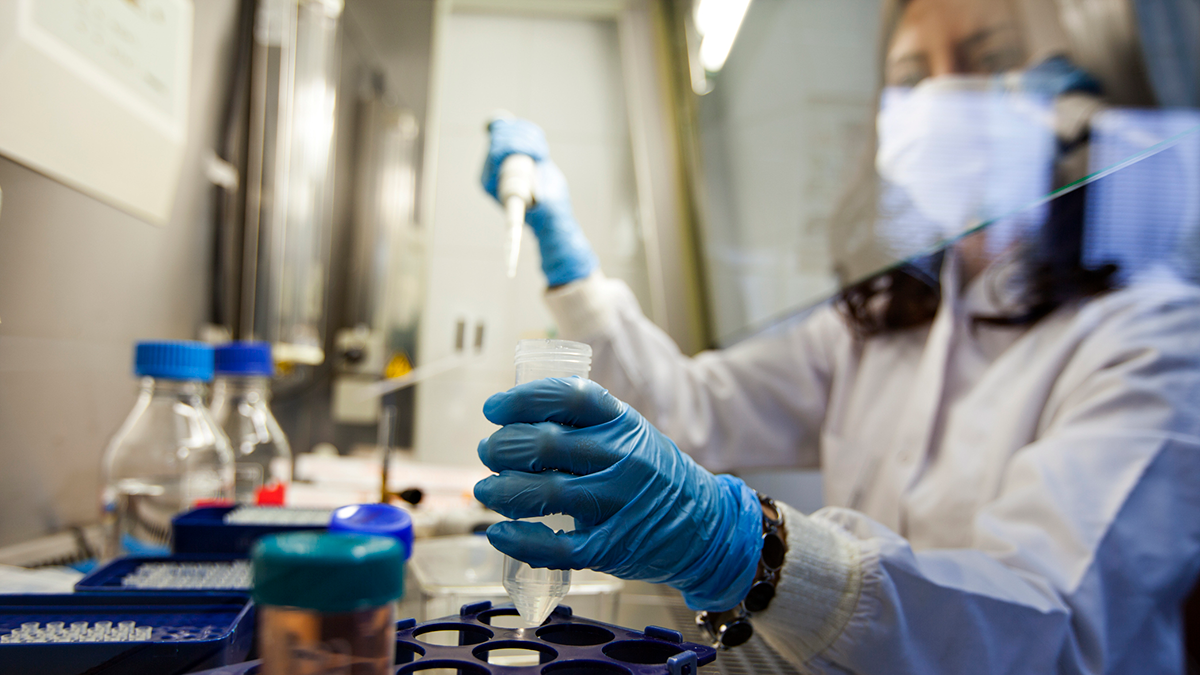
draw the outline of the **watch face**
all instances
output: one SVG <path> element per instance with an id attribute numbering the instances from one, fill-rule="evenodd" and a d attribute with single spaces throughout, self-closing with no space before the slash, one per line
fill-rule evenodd
<path id="1" fill-rule="evenodd" d="M 751 612 L 759 612 L 765 610 L 774 596 L 776 591 L 774 586 L 770 583 L 766 581 L 759 581 L 752 586 L 743 603 L 746 609 Z"/>
<path id="2" fill-rule="evenodd" d="M 761 559 L 765 566 L 772 570 L 778 569 L 782 566 L 785 556 L 785 546 L 780 536 L 774 532 L 764 535 L 761 555 Z"/>
<path id="3" fill-rule="evenodd" d="M 742 617 L 740 617 L 729 624 L 722 626 L 719 641 L 724 647 L 734 647 L 743 644 L 750 639 L 753 634 L 753 629 L 749 621 Z"/>

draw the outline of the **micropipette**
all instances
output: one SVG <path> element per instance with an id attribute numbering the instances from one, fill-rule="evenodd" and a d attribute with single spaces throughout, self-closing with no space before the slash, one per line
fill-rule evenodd
<path id="1" fill-rule="evenodd" d="M 508 237 L 506 251 L 507 273 L 508 278 L 515 278 L 519 256 L 523 225 L 526 211 L 533 205 L 536 168 L 533 158 L 524 154 L 514 153 L 505 158 L 499 169 L 497 195 L 504 208 L 508 230 Z M 488 125 L 488 131 L 496 120 L 513 118 L 510 113 L 501 110 L 493 114 Z"/>

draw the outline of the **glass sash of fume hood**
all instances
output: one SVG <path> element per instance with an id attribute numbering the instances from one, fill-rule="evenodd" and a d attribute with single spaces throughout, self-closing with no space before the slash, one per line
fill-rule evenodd
<path id="1" fill-rule="evenodd" d="M 882 301 L 898 274 L 937 289 L 943 250 L 969 238 L 998 264 L 1019 265 L 1025 272 L 1070 266 L 1119 287 L 1157 271 L 1194 282 L 1200 274 L 1200 99 L 1200 81 L 1184 87 L 1197 74 L 1164 70 L 1163 45 L 1143 63 L 1137 26 L 1119 17 L 1059 17 L 1063 34 L 1047 36 L 1032 30 L 1048 22 L 1022 14 L 1038 3 L 1013 4 L 1003 29 L 1020 50 L 1008 54 L 1008 63 L 930 78 L 928 72 L 899 82 L 885 64 L 889 35 L 900 19 L 899 3 L 844 3 L 815 11 L 802 3 L 752 2 L 727 60 L 718 72 L 707 72 L 706 93 L 695 98 L 702 169 L 696 190 L 701 214 L 699 255 L 705 275 L 712 341 L 725 347 L 833 298 L 843 303 L 851 296 Z M 1110 32 L 1079 30 L 1071 21 L 1110 26 Z"/>

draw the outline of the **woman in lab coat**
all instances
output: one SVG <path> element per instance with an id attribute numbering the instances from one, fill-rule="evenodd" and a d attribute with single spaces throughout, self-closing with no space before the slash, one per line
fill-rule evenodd
<path id="1" fill-rule="evenodd" d="M 540 204 L 529 213 L 551 287 L 546 298 L 564 336 L 592 345 L 594 384 L 551 380 L 523 385 L 489 399 L 484 414 L 504 428 L 480 444 L 480 457 L 497 473 L 475 489 L 482 502 L 513 518 L 559 511 L 575 516 L 580 528 L 564 535 L 530 523 L 501 523 L 488 531 L 497 548 L 537 566 L 588 567 L 673 585 L 717 627 L 731 624 L 755 588 L 752 624 L 780 653 L 813 672 L 894 673 L 1179 673 L 1183 666 L 1180 608 L 1200 565 L 1200 292 L 1164 273 L 1116 288 L 1112 269 L 1085 270 L 1079 262 L 1080 219 L 1067 198 L 1058 199 L 1040 230 L 998 247 L 999 230 L 976 233 L 923 263 L 937 281 L 921 284 L 915 267 L 878 276 L 800 320 L 724 350 L 687 357 L 643 315 L 626 284 L 603 276 L 570 211 L 564 185 L 535 126 L 513 120 L 495 127 L 484 184 L 495 194 L 495 168 L 509 152 L 525 152 L 541 162 Z M 1052 54 L 1036 53 L 1014 4 L 981 0 L 912 0 L 900 6 L 887 51 L 889 84 L 913 86 L 957 73 L 989 74 L 1034 66 Z M 675 448 L 708 468 L 821 467 L 827 507 L 809 516 L 760 499 L 734 477 L 710 475 Z M 1074 73 L 1053 94 L 1088 89 Z M 1039 258 L 1028 253 L 1038 235 L 1051 243 L 1035 251 L 1061 254 Z M 778 538 L 787 548 L 778 571 L 774 557 Z"/>

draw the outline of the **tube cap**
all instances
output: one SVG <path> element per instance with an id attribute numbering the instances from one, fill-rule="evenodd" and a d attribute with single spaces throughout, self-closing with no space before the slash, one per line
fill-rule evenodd
<path id="1" fill-rule="evenodd" d="M 248 342 L 234 342 L 219 346 L 214 351 L 214 367 L 216 375 L 274 376 L 274 365 L 270 344 L 266 342 Z"/>
<path id="2" fill-rule="evenodd" d="M 411 516 L 403 508 L 381 503 L 345 506 L 334 511 L 328 528 L 330 532 L 351 532 L 394 537 L 403 544 L 405 560 L 411 557 L 413 542 L 413 530 Z"/>
<path id="3" fill-rule="evenodd" d="M 264 537 L 257 542 L 253 550 L 253 599 L 256 604 L 294 607 L 322 612 L 347 612 L 382 606 L 399 598 L 403 589 L 403 548 L 395 538 L 347 533 L 295 532 Z"/>
<path id="4" fill-rule="evenodd" d="M 134 373 L 138 376 L 180 380 L 191 380 L 210 381 L 213 375 L 213 349 L 202 343 L 190 341 L 144 341 L 136 344 Z"/>
<path id="5" fill-rule="evenodd" d="M 519 363 L 532 360 L 549 361 L 576 362 L 590 366 L 592 355 L 592 348 L 588 344 L 574 341 L 553 339 L 525 339 L 518 342 L 515 352 L 515 361 Z"/>

